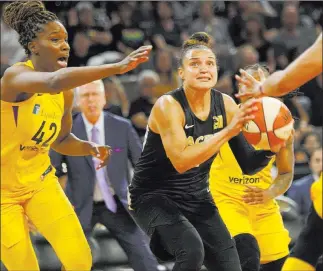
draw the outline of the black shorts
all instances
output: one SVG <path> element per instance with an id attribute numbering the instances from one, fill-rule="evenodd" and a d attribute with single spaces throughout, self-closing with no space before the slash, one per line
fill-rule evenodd
<path id="1" fill-rule="evenodd" d="M 301 232 L 297 240 L 295 245 L 292 250 L 290 256 L 295 257 L 304 261 L 314 266 L 317 264 L 318 258 L 322 255 L 323 251 L 323 221 L 317 214 L 312 204 L 305 226 Z"/>
<path id="2" fill-rule="evenodd" d="M 211 197 L 202 201 L 196 202 L 193 201 L 182 204 L 177 201 L 172 200 L 169 196 L 156 194 L 144 194 L 136 203 L 132 212 L 134 218 L 138 224 L 148 235 L 151 238 L 150 245 L 152 251 L 156 257 L 163 261 L 174 260 L 174 256 L 169 254 L 164 247 L 159 235 L 155 230 L 159 226 L 172 225 L 183 222 L 192 224 L 200 235 L 202 242 L 208 246 L 213 251 L 210 253 L 218 253 L 216 252 L 229 248 L 233 248 L 235 251 L 235 244 L 219 214 L 219 213 Z"/>

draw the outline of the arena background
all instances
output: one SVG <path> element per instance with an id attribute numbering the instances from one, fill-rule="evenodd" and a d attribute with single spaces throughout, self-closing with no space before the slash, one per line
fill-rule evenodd
<path id="1" fill-rule="evenodd" d="M 106 83 L 107 110 L 119 112 L 125 117 L 130 117 L 133 102 L 140 97 L 142 88 L 138 81 L 138 74 L 145 69 L 155 71 L 161 80 L 151 90 L 150 96 L 156 98 L 168 91 L 177 87 L 180 83 L 176 73 L 177 59 L 182 41 L 195 31 L 205 31 L 212 35 L 219 66 L 219 79 L 216 88 L 230 95 L 237 91 L 233 75 L 242 67 L 259 62 L 266 65 L 270 72 L 284 68 L 310 45 L 322 30 L 322 6 L 319 1 L 277 1 L 269 2 L 265 1 L 180 1 L 165 2 L 149 1 L 132 1 L 128 2 L 118 1 L 95 1 L 91 2 L 79 1 L 45 1 L 46 7 L 57 14 L 67 28 L 71 49 L 70 66 L 96 65 L 115 62 L 121 59 L 132 50 L 143 44 L 152 44 L 154 47 L 151 60 L 133 71 L 113 79 L 114 87 L 110 89 Z M 285 101 L 292 112 L 297 118 L 295 136 L 295 174 L 293 182 L 301 181 L 313 173 L 309 163 L 312 152 L 322 144 L 323 97 L 322 74 L 300 88 L 301 95 Z M 93 253 L 94 270 L 132 270 L 127 264 L 127 257 L 117 242 L 102 225 L 97 225 L 90 242 Z M 16 33 L 5 26 L 1 16 L 1 77 L 9 65 L 24 59 L 24 51 L 19 45 Z M 302 213 L 302 207 L 288 197 L 288 193 L 278 199 L 286 226 L 289 230 L 292 238 L 291 247 L 295 241 L 306 217 L 306 213 Z M 48 242 L 39 233 L 31 233 L 41 270 L 60 270 L 60 263 Z M 161 263 L 160 270 L 171 270 L 172 263 Z M 63 187 L 68 180 L 63 176 L 59 179 Z M 2 11 L 6 2 L 1 2 Z M 0 270 L 6 270 L 2 264 Z"/>

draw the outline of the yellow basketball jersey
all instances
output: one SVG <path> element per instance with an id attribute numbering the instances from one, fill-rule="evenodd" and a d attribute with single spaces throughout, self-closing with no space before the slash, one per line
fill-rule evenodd
<path id="1" fill-rule="evenodd" d="M 64 111 L 64 98 L 63 93 L 53 95 L 49 94 L 35 94 L 27 100 L 20 102 L 12 103 L 1 101 L 1 191 L 22 191 L 42 180 L 42 176 L 50 166 L 50 159 L 48 153 L 51 145 L 57 137 L 61 127 L 61 121 Z M 32 62 L 30 61 L 14 64 L 17 65 L 26 65 L 33 68 Z"/>
<path id="2" fill-rule="evenodd" d="M 265 189 L 269 187 L 273 182 L 271 174 L 271 170 L 274 159 L 274 157 L 263 170 L 252 176 L 243 174 L 241 169 L 229 145 L 229 143 L 225 143 L 220 149 L 218 154 L 211 165 L 209 181 L 211 191 L 218 191 L 227 195 L 233 198 L 241 199 L 241 197 L 247 185 L 254 186 Z"/>
<path id="3" fill-rule="evenodd" d="M 323 218 L 323 213 L 322 206 L 323 202 L 322 201 L 323 193 L 322 188 L 323 184 L 322 177 L 322 172 L 321 174 L 318 181 L 314 182 L 311 187 L 311 197 L 313 201 L 314 207 L 318 215 L 322 218 Z"/>

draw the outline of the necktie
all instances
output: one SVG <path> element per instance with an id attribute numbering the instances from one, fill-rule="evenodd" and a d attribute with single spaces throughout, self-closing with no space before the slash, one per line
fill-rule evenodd
<path id="1" fill-rule="evenodd" d="M 96 178 L 101 192 L 107 208 L 111 211 L 115 213 L 117 209 L 117 205 L 115 200 L 111 192 L 107 183 L 107 176 L 105 173 L 104 168 L 99 168 L 101 169 L 96 170 Z M 92 142 L 99 144 L 99 129 L 94 126 L 92 129 L 92 136 L 91 138 Z M 100 160 L 94 157 L 93 156 L 93 160 L 95 168 L 99 165 L 100 161 Z"/>

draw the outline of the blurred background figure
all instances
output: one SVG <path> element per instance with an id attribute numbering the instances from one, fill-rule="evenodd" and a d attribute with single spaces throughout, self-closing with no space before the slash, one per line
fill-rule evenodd
<path id="1" fill-rule="evenodd" d="M 97 161 L 91 157 L 78 157 L 64 156 L 52 150 L 51 155 L 52 163 L 57 170 L 58 175 L 62 172 L 61 168 L 63 161 L 67 166 L 67 175 L 66 194 L 73 205 L 86 235 L 90 236 L 93 229 L 97 223 L 103 224 L 118 241 L 128 257 L 130 266 L 136 271 L 145 271 L 157 270 L 158 264 L 149 247 L 144 234 L 133 220 L 128 212 L 127 199 L 127 188 L 129 183 L 130 173 L 128 162 L 128 158 L 133 167 L 139 158 L 142 146 L 140 139 L 128 120 L 103 111 L 105 103 L 105 89 L 102 81 L 98 80 L 78 88 L 76 92 L 76 100 L 81 112 L 74 116 L 74 120 L 72 132 L 81 139 L 88 140 L 98 144 L 102 144 L 111 146 L 113 154 L 107 167 L 97 170 Z"/>
<path id="2" fill-rule="evenodd" d="M 309 166 L 311 173 L 298 180 L 294 180 L 294 182 L 288 191 L 288 197 L 294 200 L 298 205 L 299 210 L 304 219 L 306 218 L 310 209 L 312 203 L 310 195 L 310 190 L 313 183 L 318 180 L 320 175 L 322 171 L 322 148 L 316 148 L 312 153 L 309 162 Z"/>
<path id="3" fill-rule="evenodd" d="M 128 117 L 129 111 L 129 102 L 123 85 L 120 80 L 116 77 L 110 77 L 103 80 L 105 92 L 106 103 L 103 109 L 105 111 L 107 111 L 116 115 L 124 117 Z"/>
<path id="4" fill-rule="evenodd" d="M 143 70 L 138 76 L 138 82 L 140 97 L 131 103 L 130 107 L 129 116 L 138 134 L 142 140 L 145 134 L 149 116 L 153 106 L 157 99 L 155 92 L 155 87 L 159 84 L 160 80 L 159 75 L 155 72 L 151 70 Z"/>

